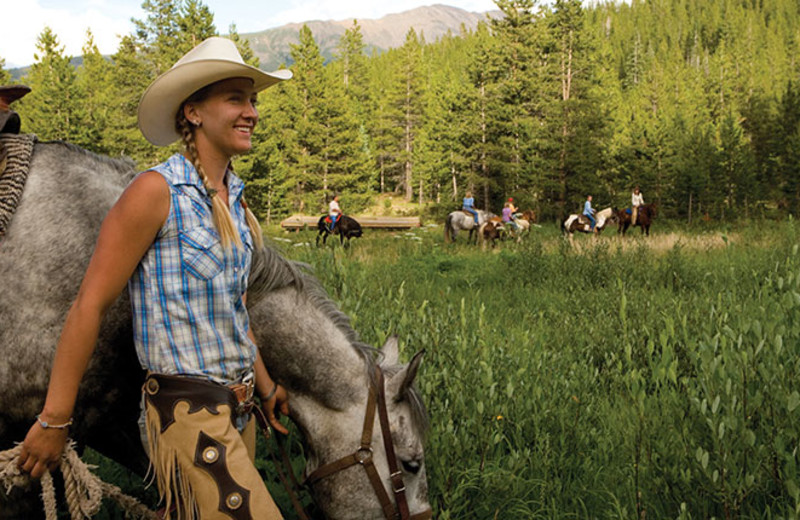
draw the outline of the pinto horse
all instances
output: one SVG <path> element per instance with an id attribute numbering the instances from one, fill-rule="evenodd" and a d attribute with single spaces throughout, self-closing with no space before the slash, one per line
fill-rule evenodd
<path id="1" fill-rule="evenodd" d="M 584 215 L 572 214 L 562 222 L 561 228 L 563 234 L 571 239 L 574 232 L 592 233 L 590 221 Z M 609 221 L 613 221 L 617 218 L 615 210 L 609 207 L 597 212 L 595 216 L 596 220 L 596 228 L 599 234 L 605 227 Z"/>
<path id="2" fill-rule="evenodd" d="M 349 245 L 349 240 L 354 237 L 362 237 L 362 229 L 359 223 L 353 218 L 346 215 L 340 215 L 336 222 L 332 231 L 328 225 L 328 215 L 323 215 L 318 222 L 318 234 L 316 238 L 316 245 L 319 246 L 319 238 L 323 237 L 323 245 L 325 245 L 328 235 L 337 233 L 340 237 L 340 242 L 344 245 Z M 345 238 L 348 241 L 345 243 Z"/>
<path id="3" fill-rule="evenodd" d="M 650 225 L 656 215 L 657 209 L 657 203 L 652 203 L 639 206 L 637 220 L 634 226 L 640 226 L 643 235 L 649 236 Z M 618 233 L 624 236 L 631 224 L 632 213 L 628 213 L 629 209 L 616 210 L 616 216 L 618 220 Z"/>

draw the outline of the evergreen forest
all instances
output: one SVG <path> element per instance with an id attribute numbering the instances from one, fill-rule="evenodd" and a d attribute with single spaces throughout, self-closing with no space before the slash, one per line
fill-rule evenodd
<path id="1" fill-rule="evenodd" d="M 535 209 L 542 219 L 551 220 L 580 209 L 584 197 L 592 193 L 596 207 L 629 205 L 632 186 L 640 185 L 647 202 L 658 202 L 662 215 L 690 223 L 699 219 L 782 218 L 800 212 L 800 3 L 795 0 L 638 0 L 584 4 L 579 0 L 558 0 L 545 4 L 530 0 L 495 0 L 502 15 L 432 42 L 410 28 L 403 46 L 368 56 L 359 24 L 355 20 L 340 41 L 336 57 L 326 64 L 311 31 L 304 25 L 291 52 L 294 78 L 259 95 L 260 122 L 252 153 L 236 160 L 235 171 L 248 181 L 248 200 L 266 223 L 293 213 L 320 213 L 334 193 L 341 194 L 346 211 L 356 212 L 370 206 L 378 193 L 395 193 L 430 215 L 459 206 L 466 190 L 473 191 L 479 207 L 497 211 L 506 197 L 513 196 L 520 207 Z M 135 126 L 138 100 L 148 84 L 200 40 L 219 33 L 235 40 L 248 63 L 259 65 L 246 39 L 232 26 L 220 33 L 210 9 L 199 0 L 144 0 L 145 19 L 134 20 L 135 31 L 123 37 L 114 55 L 102 56 L 88 31 L 79 68 L 72 66 L 56 34 L 46 26 L 38 37 L 35 61 L 22 81 L 34 91 L 14 106 L 23 118 L 23 129 L 45 140 L 64 139 L 101 154 L 132 157 L 142 169 L 177 151 L 177 145 L 163 149 L 150 146 Z M 0 85 L 13 82 L 0 55 Z"/>

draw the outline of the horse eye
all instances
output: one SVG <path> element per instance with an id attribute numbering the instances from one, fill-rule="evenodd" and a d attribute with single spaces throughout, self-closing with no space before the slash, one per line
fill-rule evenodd
<path id="1" fill-rule="evenodd" d="M 421 464 L 417 461 L 408 461 L 402 460 L 402 465 L 404 470 L 409 473 L 413 474 L 417 474 L 421 468 Z"/>

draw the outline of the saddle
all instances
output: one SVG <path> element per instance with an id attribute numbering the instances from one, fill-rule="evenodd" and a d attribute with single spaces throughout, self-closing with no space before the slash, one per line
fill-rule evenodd
<path id="1" fill-rule="evenodd" d="M 34 134 L 21 134 L 1 133 L 0 138 L 0 166 L 3 170 L 0 170 L 0 241 L 4 237 L 9 224 L 16 210 L 26 182 L 34 146 L 37 140 Z"/>
<path id="2" fill-rule="evenodd" d="M 471 217 L 475 216 L 470 211 L 463 209 L 461 209 L 462 213 L 470 217 Z"/>

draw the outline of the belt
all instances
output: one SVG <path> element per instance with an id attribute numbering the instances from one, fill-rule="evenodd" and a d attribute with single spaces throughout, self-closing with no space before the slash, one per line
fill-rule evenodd
<path id="1" fill-rule="evenodd" d="M 158 374 L 148 374 L 143 389 L 147 400 L 159 414 L 162 434 L 174 421 L 173 409 L 176 403 L 180 401 L 189 402 L 189 413 L 194 413 L 204 408 L 213 415 L 219 415 L 217 408 L 219 404 L 227 404 L 231 409 L 231 422 L 235 425 L 236 418 L 250 413 L 253 406 L 254 380 L 252 375 L 244 377 L 240 383 L 225 385 L 210 381 L 188 377 Z"/>

